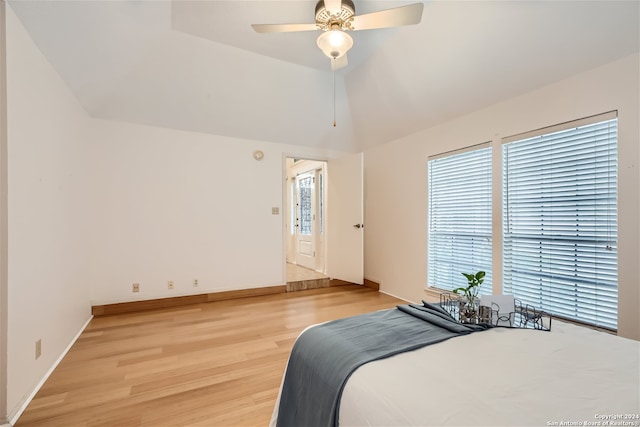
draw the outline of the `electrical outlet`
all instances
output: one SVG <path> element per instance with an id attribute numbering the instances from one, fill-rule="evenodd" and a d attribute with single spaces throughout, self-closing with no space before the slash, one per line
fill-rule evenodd
<path id="1" fill-rule="evenodd" d="M 41 339 L 38 339 L 35 343 L 35 358 L 36 360 L 41 356 L 42 352 L 42 346 Z"/>
<path id="2" fill-rule="evenodd" d="M 168 281 L 168 289 L 174 289 L 174 282 L 172 281 Z"/>
<path id="3" fill-rule="evenodd" d="M 132 292 L 139 292 L 140 290 L 140 284 L 138 283 L 133 283 L 132 288 Z"/>
<path id="4" fill-rule="evenodd" d="M 199 286 L 198 279 L 194 279 L 193 281 L 193 285 L 194 287 L 198 287 Z"/>

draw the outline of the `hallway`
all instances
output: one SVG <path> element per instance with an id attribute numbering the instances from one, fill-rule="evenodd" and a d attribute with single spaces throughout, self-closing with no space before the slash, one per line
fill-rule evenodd
<path id="1" fill-rule="evenodd" d="M 329 287 L 329 277 L 319 272 L 287 262 L 286 269 L 287 292 L 309 289 Z"/>

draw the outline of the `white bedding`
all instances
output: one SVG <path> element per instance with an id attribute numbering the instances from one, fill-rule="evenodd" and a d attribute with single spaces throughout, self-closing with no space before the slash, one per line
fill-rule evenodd
<path id="1" fill-rule="evenodd" d="M 346 384 L 342 397 L 339 418 L 341 426 L 442 426 L 446 425 L 487 426 L 632 425 L 639 426 L 640 400 L 640 342 L 622 338 L 569 324 L 555 321 L 551 332 L 499 328 L 455 338 L 414 351 L 364 365 L 355 371 Z M 275 425 L 278 406 L 276 402 L 271 425 Z"/>

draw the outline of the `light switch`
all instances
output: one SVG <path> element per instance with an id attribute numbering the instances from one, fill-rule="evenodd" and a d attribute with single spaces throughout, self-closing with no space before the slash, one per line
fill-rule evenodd
<path id="1" fill-rule="evenodd" d="M 279 215 L 279 207 L 272 207 L 272 215 Z"/>

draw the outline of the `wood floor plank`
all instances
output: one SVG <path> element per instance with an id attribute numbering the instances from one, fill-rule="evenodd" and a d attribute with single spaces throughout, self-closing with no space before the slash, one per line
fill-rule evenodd
<path id="1" fill-rule="evenodd" d="M 264 426 L 269 423 L 287 360 L 295 339 L 303 329 L 312 324 L 393 307 L 402 301 L 362 286 L 342 286 L 288 293 L 196 304 L 135 313 L 124 313 L 94 318 L 18 420 L 16 427 L 56 426 L 75 427 L 166 427 Z"/>

